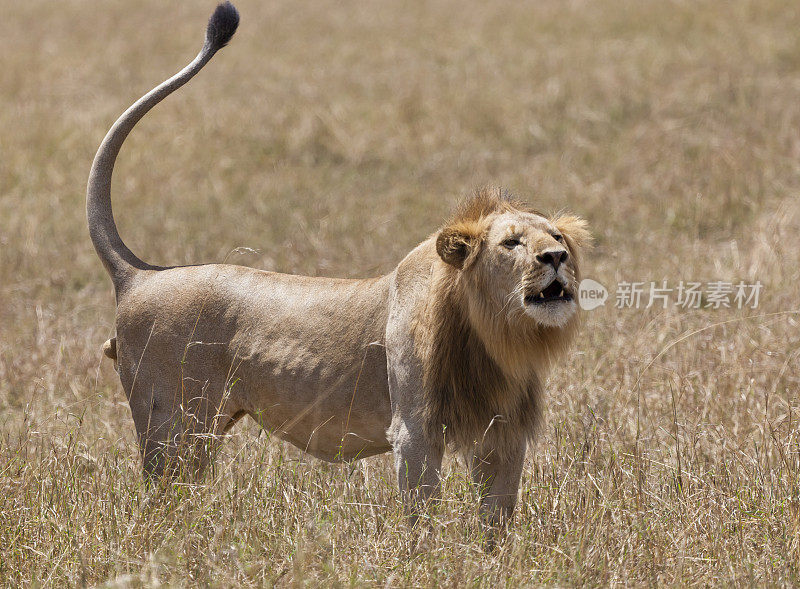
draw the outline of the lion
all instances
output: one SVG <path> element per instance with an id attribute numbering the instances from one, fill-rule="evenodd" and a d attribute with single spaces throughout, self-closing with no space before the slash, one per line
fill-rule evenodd
<path id="1" fill-rule="evenodd" d="M 541 414 L 543 384 L 550 366 L 564 354 L 578 324 L 577 292 L 580 250 L 590 239 L 585 220 L 569 215 L 548 217 L 497 189 L 478 190 L 441 228 L 410 252 L 389 274 L 365 280 L 296 276 L 225 264 L 161 267 L 142 262 L 122 241 L 113 218 L 110 193 L 113 168 L 121 146 L 136 123 L 159 102 L 188 81 L 231 39 L 239 23 L 238 11 L 228 2 L 219 5 L 210 19 L 203 48 L 188 66 L 137 101 L 116 121 L 101 144 L 92 165 L 87 190 L 87 218 L 92 242 L 112 281 L 116 298 L 116 336 L 104 344 L 104 354 L 113 360 L 131 410 L 146 479 L 169 479 L 184 469 L 198 475 L 209 462 L 220 439 L 241 417 L 250 416 L 262 427 L 313 456 L 326 461 L 349 461 L 392 451 L 401 495 L 411 517 L 437 494 L 443 454 L 447 448 L 466 456 L 481 497 L 480 511 L 492 525 L 507 520 L 513 512 L 526 450 Z"/>

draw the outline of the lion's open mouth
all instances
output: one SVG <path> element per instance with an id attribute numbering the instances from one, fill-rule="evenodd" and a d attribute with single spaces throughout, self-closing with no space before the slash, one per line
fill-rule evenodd
<path id="1" fill-rule="evenodd" d="M 556 301 L 572 301 L 572 294 L 555 278 L 549 285 L 537 293 L 530 294 L 525 297 L 525 304 L 541 304 Z"/>

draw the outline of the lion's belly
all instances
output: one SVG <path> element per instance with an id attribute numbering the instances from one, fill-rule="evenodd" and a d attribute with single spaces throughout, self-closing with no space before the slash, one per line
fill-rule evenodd
<path id="1" fill-rule="evenodd" d="M 264 428 L 316 457 L 330 461 L 347 460 L 389 451 L 390 447 L 385 435 L 391 420 L 385 352 L 382 345 L 375 344 L 338 354 L 335 362 L 312 354 L 301 345 L 293 346 L 284 339 L 262 350 L 256 358 L 252 358 L 242 372 L 245 398 L 239 402 Z M 269 353 L 280 346 L 280 353 Z"/>
<path id="2" fill-rule="evenodd" d="M 390 447 L 385 437 L 391 420 L 385 345 L 387 279 L 358 282 L 320 282 L 307 279 L 293 280 L 274 275 L 269 289 L 259 289 L 259 296 L 237 312 L 238 335 L 230 346 L 242 359 L 239 372 L 242 381 L 240 405 L 267 429 L 313 455 L 328 460 L 344 460 L 388 451 Z"/>

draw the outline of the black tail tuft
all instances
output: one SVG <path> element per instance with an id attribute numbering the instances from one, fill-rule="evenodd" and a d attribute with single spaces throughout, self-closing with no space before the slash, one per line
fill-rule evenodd
<path id="1" fill-rule="evenodd" d="M 236 8 L 230 2 L 226 1 L 218 5 L 209 20 L 206 33 L 206 44 L 215 51 L 222 48 L 230 41 L 237 29 L 239 22 L 239 14 Z"/>

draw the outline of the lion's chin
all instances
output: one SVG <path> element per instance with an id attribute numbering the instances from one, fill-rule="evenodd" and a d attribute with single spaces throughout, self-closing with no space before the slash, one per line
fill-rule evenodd
<path id="1" fill-rule="evenodd" d="M 523 298 L 522 302 L 525 314 L 542 326 L 559 328 L 565 326 L 577 311 L 577 306 L 574 300 L 560 300 L 535 304 L 527 303 Z"/>

